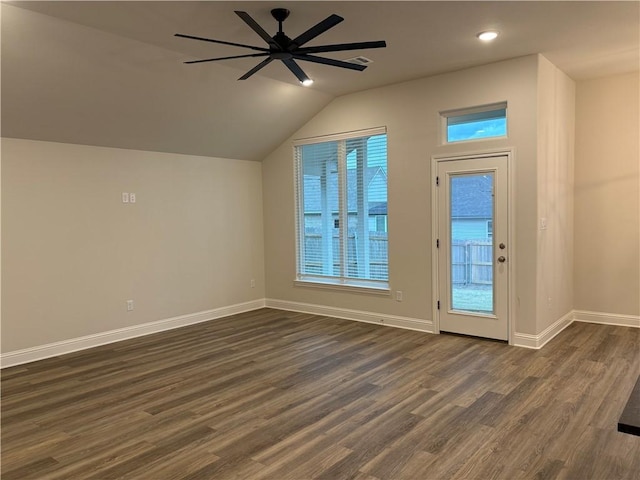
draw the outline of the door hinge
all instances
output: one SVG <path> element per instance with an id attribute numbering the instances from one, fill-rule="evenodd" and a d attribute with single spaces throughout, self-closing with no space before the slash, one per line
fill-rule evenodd
<path id="1" fill-rule="evenodd" d="M 439 186 L 439 176 L 436 176 L 436 186 Z"/>
<path id="2" fill-rule="evenodd" d="M 437 239 L 436 242 L 436 248 L 439 248 L 440 244 L 439 246 L 439 239 Z"/>
<path id="3" fill-rule="evenodd" d="M 440 302 L 438 299 L 437 304 L 437 309 L 440 310 Z"/>

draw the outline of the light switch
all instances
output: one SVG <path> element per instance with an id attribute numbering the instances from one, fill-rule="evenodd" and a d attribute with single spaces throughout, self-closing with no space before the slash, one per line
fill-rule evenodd
<path id="1" fill-rule="evenodd" d="M 122 203 L 129 203 L 130 198 L 129 197 L 129 193 L 125 192 L 123 192 L 122 195 Z"/>

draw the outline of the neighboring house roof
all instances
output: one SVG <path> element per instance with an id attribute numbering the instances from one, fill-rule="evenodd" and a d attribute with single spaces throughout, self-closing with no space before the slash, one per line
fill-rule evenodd
<path id="1" fill-rule="evenodd" d="M 451 187 L 452 197 L 451 214 L 453 218 L 463 219 L 480 218 L 491 218 L 493 209 L 492 178 L 488 175 L 466 175 L 453 177 Z"/>
<path id="2" fill-rule="evenodd" d="M 387 215 L 387 202 L 381 202 L 377 203 L 373 203 L 375 204 L 370 203 L 369 214 L 370 215 Z"/>

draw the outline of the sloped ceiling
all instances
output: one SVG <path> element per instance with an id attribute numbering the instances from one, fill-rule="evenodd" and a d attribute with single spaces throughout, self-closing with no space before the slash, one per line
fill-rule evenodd
<path id="1" fill-rule="evenodd" d="M 426 1 L 350 2 L 238 2 L 2 2 L 2 136 L 259 161 L 338 95 L 539 52 L 576 80 L 638 70 L 640 37 L 639 2 L 430 2 Z M 235 80 L 258 62 L 254 58 L 184 66 L 184 60 L 249 53 L 245 49 L 175 38 L 175 32 L 261 46 L 263 41 L 232 12 L 245 10 L 270 33 L 275 33 L 277 25 L 268 12 L 274 7 L 285 7 L 293 11 L 283 26 L 286 33 L 295 36 L 334 12 L 346 19 L 308 45 L 386 39 L 388 48 L 325 55 L 342 60 L 361 54 L 374 61 L 365 72 L 354 72 L 318 64 L 301 65 L 315 82 L 311 88 L 301 87 L 291 73 L 276 62 L 244 82 Z M 491 27 L 500 31 L 500 37 L 492 44 L 480 44 L 474 34 Z"/>

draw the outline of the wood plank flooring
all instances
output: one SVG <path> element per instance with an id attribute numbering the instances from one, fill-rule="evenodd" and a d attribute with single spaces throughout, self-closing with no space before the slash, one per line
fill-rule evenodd
<path id="1" fill-rule="evenodd" d="M 449 335 L 434 335 L 306 314 L 265 309 L 2 370 L 2 479 L 189 479 L 323 480 L 448 479 L 640 479 L 640 437 L 617 432 L 617 421 L 640 371 L 640 329 L 579 323 L 574 323 L 538 352 L 496 342 Z"/>

